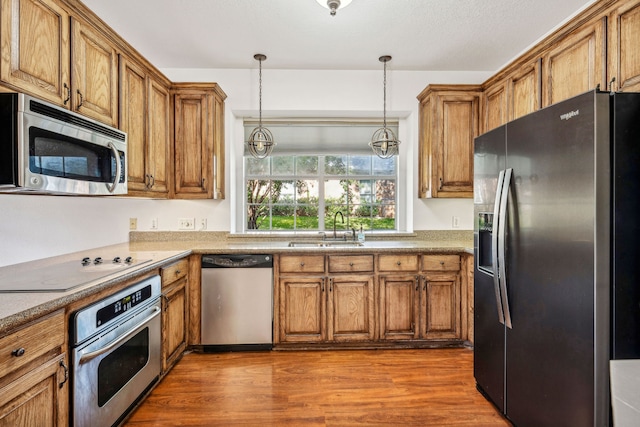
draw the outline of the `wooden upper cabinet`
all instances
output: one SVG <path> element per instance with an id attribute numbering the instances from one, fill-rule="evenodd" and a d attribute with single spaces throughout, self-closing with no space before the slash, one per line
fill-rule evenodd
<path id="1" fill-rule="evenodd" d="M 543 70 L 543 106 L 547 106 L 593 89 L 600 84 L 602 89 L 606 89 L 606 17 L 581 27 L 576 31 L 552 45 L 542 58 Z"/>
<path id="2" fill-rule="evenodd" d="M 618 91 L 640 91 L 640 2 L 636 1 L 625 2 L 611 13 L 608 23 L 609 40 L 608 45 L 608 57 L 609 79 L 615 78 L 612 88 Z"/>
<path id="3" fill-rule="evenodd" d="M 514 120 L 525 115 L 533 112 L 541 108 L 542 103 L 541 94 L 541 58 L 530 63 L 525 64 L 512 73 L 507 82 L 509 96 L 508 101 L 508 121 Z"/>
<path id="4" fill-rule="evenodd" d="M 2 0 L 1 5 L 0 39 L 1 49 L 0 77 L 3 82 L 18 90 L 26 92 L 59 105 L 69 105 L 70 83 L 69 13 L 54 0 Z"/>
<path id="5" fill-rule="evenodd" d="M 224 198 L 224 131 L 218 128 L 223 126 L 223 102 L 226 96 L 216 84 L 181 83 L 173 86 L 174 99 L 174 120 L 175 126 L 174 133 L 175 164 L 174 197 L 181 198 Z M 214 195 L 214 188 L 218 189 Z"/>
<path id="6" fill-rule="evenodd" d="M 126 57 L 120 56 L 119 62 L 120 68 L 120 96 L 119 100 L 120 108 L 120 129 L 128 133 L 128 186 L 129 194 L 135 196 L 168 197 L 170 174 L 171 123 L 170 118 L 170 97 L 168 88 L 149 76 L 144 68 Z"/>
<path id="7" fill-rule="evenodd" d="M 72 18 L 71 22 L 72 30 L 71 46 L 72 44 L 71 108 L 80 113 L 113 126 L 117 126 L 118 112 L 118 53 L 112 44 L 89 25 L 76 18 Z"/>
<path id="8" fill-rule="evenodd" d="M 145 191 L 149 182 L 148 171 L 148 163 L 150 159 L 147 152 L 146 135 L 147 100 L 147 88 L 145 71 L 134 62 L 121 57 L 120 62 L 120 129 L 127 133 L 127 145 L 128 189 L 130 194 L 139 191 Z"/>
<path id="9" fill-rule="evenodd" d="M 149 113 L 147 123 L 147 138 L 149 166 L 150 184 L 148 188 L 154 195 L 161 194 L 165 196 L 169 193 L 172 169 L 171 148 L 171 107 L 170 96 L 168 88 L 160 82 L 152 78 L 148 78 L 148 100 L 147 105 Z"/>
<path id="10" fill-rule="evenodd" d="M 481 88 L 475 85 L 429 85 L 418 97 L 420 104 L 420 153 L 418 178 L 419 197 L 444 197 L 471 198 L 473 194 L 473 140 L 479 133 L 479 115 Z M 425 172 L 425 167 L 431 171 Z M 421 181 L 427 179 L 426 183 Z"/>
<path id="11" fill-rule="evenodd" d="M 482 126 L 483 132 L 485 132 L 495 128 L 507 122 L 508 120 L 508 102 L 507 83 L 503 80 L 498 82 L 485 90 L 483 96 L 483 115 Z"/>

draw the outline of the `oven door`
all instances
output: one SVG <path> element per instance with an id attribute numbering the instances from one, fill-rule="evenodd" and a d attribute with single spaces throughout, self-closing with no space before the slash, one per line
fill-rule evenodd
<path id="1" fill-rule="evenodd" d="M 160 299 L 156 299 L 153 304 L 134 313 L 122 322 L 99 335 L 90 339 L 73 351 L 73 426 L 111 426 L 120 420 L 148 387 L 156 381 L 160 373 L 161 365 L 161 316 Z"/>

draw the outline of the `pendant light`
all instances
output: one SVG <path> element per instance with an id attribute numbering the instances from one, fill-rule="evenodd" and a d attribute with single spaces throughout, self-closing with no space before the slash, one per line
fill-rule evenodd
<path id="1" fill-rule="evenodd" d="M 266 60 L 266 55 L 260 54 L 256 54 L 253 58 L 259 61 L 259 125 L 252 132 L 247 142 L 247 147 L 250 153 L 254 158 L 263 159 L 270 155 L 275 145 L 271 132 L 266 128 L 262 126 L 262 61 Z"/>
<path id="2" fill-rule="evenodd" d="M 383 83 L 384 87 L 384 99 L 383 122 L 383 127 L 375 131 L 369 144 L 369 145 L 377 156 L 383 159 L 387 159 L 399 153 L 398 152 L 400 142 L 392 130 L 387 127 L 386 116 L 386 63 L 392 59 L 392 57 L 387 55 L 379 57 L 379 61 L 384 62 L 384 79 Z"/>
<path id="3" fill-rule="evenodd" d="M 352 0 L 316 0 L 320 5 L 329 9 L 330 10 L 330 14 L 331 16 L 335 16 L 338 9 L 339 8 L 343 8 L 347 6 L 351 3 Z"/>

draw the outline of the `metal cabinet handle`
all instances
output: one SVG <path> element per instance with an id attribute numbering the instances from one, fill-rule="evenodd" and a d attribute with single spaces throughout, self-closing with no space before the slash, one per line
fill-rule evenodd
<path id="1" fill-rule="evenodd" d="M 66 97 L 63 101 L 63 105 L 67 105 L 67 104 L 70 100 L 71 94 L 71 90 L 69 86 L 65 83 L 64 82 L 63 86 L 66 91 Z"/>
<path id="2" fill-rule="evenodd" d="M 304 267 L 305 263 L 303 262 L 301 262 L 300 265 L 302 267 Z"/>
<path id="3" fill-rule="evenodd" d="M 179 275 L 181 273 L 181 269 L 180 271 L 179 269 L 175 271 L 175 275 Z"/>
<path id="4" fill-rule="evenodd" d="M 330 278 L 329 281 L 329 291 L 332 292 L 333 290 L 333 278 Z"/>
<path id="5" fill-rule="evenodd" d="M 150 183 L 149 188 L 151 188 L 155 186 L 155 177 L 151 174 L 149 175 L 150 179 Z"/>
<path id="6" fill-rule="evenodd" d="M 60 383 L 59 384 L 59 388 L 62 388 L 67 381 L 68 381 L 69 377 L 68 367 L 65 364 L 63 360 L 61 360 L 58 365 L 64 369 L 64 380 Z"/>
<path id="7" fill-rule="evenodd" d="M 420 276 L 416 275 L 415 278 L 416 285 L 416 289 L 414 290 L 419 291 L 420 285 Z"/>
<path id="8" fill-rule="evenodd" d="M 402 262 L 398 261 L 395 263 L 399 266 L 402 264 L 400 263 Z"/>
<path id="9" fill-rule="evenodd" d="M 11 355 L 15 357 L 20 357 L 24 355 L 26 351 L 25 348 L 21 348 L 15 349 L 11 352 Z"/>
<path id="10" fill-rule="evenodd" d="M 442 190 L 443 184 L 443 179 L 441 176 L 439 179 L 439 188 L 437 189 Z"/>
<path id="11" fill-rule="evenodd" d="M 355 265 L 353 264 L 355 263 L 351 262 L 349 263 L 350 267 L 353 267 Z"/>
<path id="12" fill-rule="evenodd" d="M 77 110 L 79 110 L 81 106 L 82 106 L 84 101 L 83 100 L 83 96 L 79 89 L 78 88 L 77 93 L 80 99 L 80 101 L 77 106 L 76 109 Z"/>

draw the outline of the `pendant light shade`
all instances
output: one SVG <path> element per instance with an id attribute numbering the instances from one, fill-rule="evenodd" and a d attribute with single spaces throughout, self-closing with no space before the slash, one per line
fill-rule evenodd
<path id="1" fill-rule="evenodd" d="M 393 131 L 387 127 L 386 116 L 386 63 L 392 59 L 392 56 L 381 56 L 378 60 L 384 63 L 384 75 L 383 86 L 384 94 L 383 127 L 375 131 L 369 144 L 375 154 L 382 159 L 386 159 L 398 154 L 400 142 Z"/>
<path id="2" fill-rule="evenodd" d="M 256 54 L 253 58 L 259 61 L 259 125 L 252 132 L 247 142 L 247 149 L 254 158 L 263 159 L 270 155 L 275 145 L 272 134 L 267 128 L 262 126 L 262 61 L 266 60 L 266 56 L 262 54 Z"/>

